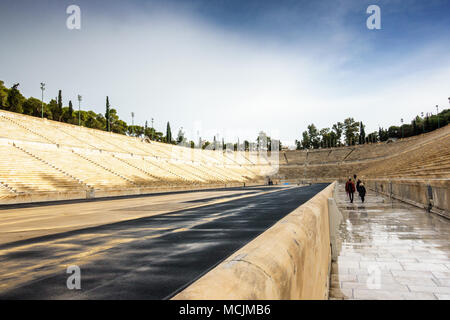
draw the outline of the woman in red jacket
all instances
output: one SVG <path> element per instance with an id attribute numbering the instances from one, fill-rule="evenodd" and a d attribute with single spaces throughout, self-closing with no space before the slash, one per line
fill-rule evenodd
<path id="1" fill-rule="evenodd" d="M 355 189 L 355 185 L 351 178 L 350 177 L 346 184 L 345 189 L 349 197 L 351 203 L 353 203 L 354 198 L 354 194 L 356 187 Z"/>

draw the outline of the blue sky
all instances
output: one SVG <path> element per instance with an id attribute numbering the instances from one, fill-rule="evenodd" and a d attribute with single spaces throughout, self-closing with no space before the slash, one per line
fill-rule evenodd
<path id="1" fill-rule="evenodd" d="M 168 120 L 175 131 L 182 126 L 189 137 L 195 140 L 197 132 L 210 140 L 215 133 L 229 140 L 254 139 L 260 129 L 292 145 L 309 123 L 324 127 L 351 116 L 365 123 L 368 131 L 400 122 L 400 118 L 410 119 L 421 112 L 435 112 L 434 106 L 448 107 L 450 92 L 450 1 L 352 1 L 348 0 L 324 1 L 183 0 L 149 1 L 138 0 L 118 1 L 20 1 L 1 0 L 0 15 L 0 44 L 0 78 L 9 86 L 19 81 L 23 95 L 40 97 L 39 82 L 47 82 L 46 101 L 55 96 L 61 88 L 66 104 L 80 93 L 84 98 L 83 105 L 98 112 L 104 112 L 104 101 L 107 94 L 122 118 L 131 123 L 131 111 L 135 112 L 137 123 L 142 124 L 153 117 L 157 128 L 163 130 Z M 81 30 L 67 30 L 65 9 L 72 3 L 81 7 Z M 368 30 L 366 26 L 366 8 L 374 3 L 381 8 L 381 30 Z"/>

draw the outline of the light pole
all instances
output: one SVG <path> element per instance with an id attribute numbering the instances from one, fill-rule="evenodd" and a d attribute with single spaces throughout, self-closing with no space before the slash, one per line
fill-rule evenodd
<path id="1" fill-rule="evenodd" d="M 181 142 L 180 143 L 184 145 L 183 141 L 184 142 L 183 140 L 184 140 L 183 127 L 180 127 L 179 132 L 180 133 L 183 135 L 183 139 Z M 177 139 L 179 138 L 178 136 Z"/>
<path id="2" fill-rule="evenodd" d="M 79 114 L 79 126 L 81 126 L 81 106 L 82 96 L 80 95 L 78 95 L 79 109 L 78 116 Z"/>
<path id="3" fill-rule="evenodd" d="M 438 124 L 438 128 L 440 128 L 440 124 L 439 113 L 439 108 L 437 104 L 436 106 L 437 114 Z"/>
<path id="4" fill-rule="evenodd" d="M 133 126 L 132 131 L 133 136 L 134 134 L 134 116 L 135 116 L 134 112 L 131 112 L 132 120 L 132 128 Z"/>
<path id="5" fill-rule="evenodd" d="M 152 142 L 154 139 L 154 118 L 152 117 L 151 121 L 152 125 L 151 138 Z"/>
<path id="6" fill-rule="evenodd" d="M 40 85 L 42 86 L 40 88 L 42 92 L 41 107 L 41 116 L 43 119 L 44 115 L 44 109 L 43 111 L 44 105 L 44 101 L 43 103 L 44 95 L 45 87 L 45 83 L 42 82 Z"/>
<path id="7" fill-rule="evenodd" d="M 404 121 L 402 117 L 401 119 L 402 127 L 401 125 L 402 131 L 402 138 L 404 138 L 404 129 L 403 125 Z"/>
<path id="8" fill-rule="evenodd" d="M 425 132 L 424 127 L 425 122 L 424 119 L 424 114 L 425 113 L 421 112 L 422 119 L 423 129 L 423 134 Z"/>

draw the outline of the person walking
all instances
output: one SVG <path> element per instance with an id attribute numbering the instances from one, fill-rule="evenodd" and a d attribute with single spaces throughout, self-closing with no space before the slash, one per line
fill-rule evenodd
<path id="1" fill-rule="evenodd" d="M 346 184 L 345 188 L 348 195 L 351 203 L 353 203 L 354 198 L 355 186 L 355 185 L 351 178 L 350 177 Z"/>
<path id="2" fill-rule="evenodd" d="M 348 199 L 350 197 L 349 194 L 349 186 L 351 179 L 350 177 L 348 181 L 347 180 L 345 186 L 345 190 L 347 194 Z"/>
<path id="3" fill-rule="evenodd" d="M 362 182 L 359 178 L 356 183 L 356 191 L 360 192 L 359 191 L 360 185 Z"/>
<path id="4" fill-rule="evenodd" d="M 362 203 L 364 203 L 364 201 L 366 193 L 366 189 L 364 185 L 365 184 L 361 182 L 359 185 L 358 191 L 361 199 Z"/>

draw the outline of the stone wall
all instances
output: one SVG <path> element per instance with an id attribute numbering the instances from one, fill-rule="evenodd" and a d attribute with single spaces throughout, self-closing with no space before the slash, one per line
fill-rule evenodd
<path id="1" fill-rule="evenodd" d="M 175 300 L 182 299 L 195 300 L 214 299 L 236 300 L 247 299 L 328 299 L 328 294 L 330 265 L 331 257 L 328 206 L 328 199 L 333 197 L 335 182 L 320 193 L 285 217 L 265 232 L 242 248 L 179 294 L 174 297 Z"/>
<path id="2" fill-rule="evenodd" d="M 33 203 L 37 203 L 52 202 L 70 200 L 79 200 L 94 199 L 114 197 L 123 197 L 139 195 L 147 195 L 170 192 L 189 191 L 199 191 L 213 189 L 218 189 L 239 188 L 244 186 L 244 183 L 230 183 L 228 184 L 205 184 L 193 185 L 146 188 L 99 190 L 89 190 L 81 192 L 52 192 L 30 193 L 18 195 L 13 194 L 9 196 L 0 196 L 0 205 L 7 205 Z M 245 188 L 246 187 L 266 185 L 265 181 L 261 180 L 255 182 L 245 183 Z"/>
<path id="3" fill-rule="evenodd" d="M 432 179 L 428 180 L 416 179 L 394 179 L 390 180 L 376 179 L 366 180 L 366 185 L 371 189 L 382 194 L 390 196 L 397 199 L 428 210 L 441 215 L 447 218 L 450 218 L 450 180 L 446 179 Z"/>

